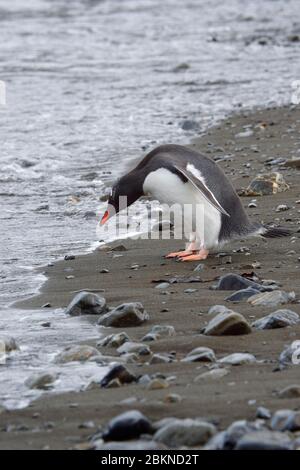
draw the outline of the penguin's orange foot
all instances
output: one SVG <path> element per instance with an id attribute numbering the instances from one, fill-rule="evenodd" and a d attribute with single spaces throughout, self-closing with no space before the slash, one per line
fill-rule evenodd
<path id="1" fill-rule="evenodd" d="M 204 249 L 201 249 L 198 253 L 189 255 L 182 256 L 178 257 L 180 261 L 195 261 L 204 260 L 208 257 L 209 251 Z"/>
<path id="2" fill-rule="evenodd" d="M 193 252 L 189 250 L 190 251 L 185 250 L 184 251 L 174 252 L 168 253 L 170 254 L 165 255 L 165 258 L 172 258 L 183 257 L 187 256 L 192 255 Z"/>

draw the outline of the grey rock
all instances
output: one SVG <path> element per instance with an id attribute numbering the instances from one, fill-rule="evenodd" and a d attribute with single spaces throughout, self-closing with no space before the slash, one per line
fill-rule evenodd
<path id="1" fill-rule="evenodd" d="M 283 212 L 289 210 L 289 207 L 285 204 L 281 204 L 276 207 L 276 212 Z"/>
<path id="2" fill-rule="evenodd" d="M 247 353 L 233 353 L 219 360 L 220 363 L 228 364 L 233 365 L 237 365 L 248 364 L 257 362 L 255 356 L 251 354 Z"/>
<path id="3" fill-rule="evenodd" d="M 126 332 L 122 332 L 117 334 L 112 334 L 107 336 L 99 342 L 98 341 L 97 346 L 108 347 L 112 347 L 116 348 L 122 345 L 126 342 L 130 341 L 130 339 Z"/>
<path id="4" fill-rule="evenodd" d="M 168 288 L 169 286 L 170 288 L 170 283 L 166 282 L 163 282 L 158 284 L 154 287 L 157 289 L 162 289 L 164 290 Z"/>
<path id="5" fill-rule="evenodd" d="M 105 314 L 99 318 L 98 323 L 100 325 L 110 327 L 126 327 L 137 326 L 145 322 L 149 317 L 142 304 L 138 302 L 131 303 L 122 304 L 115 308 L 111 311 Z"/>
<path id="6" fill-rule="evenodd" d="M 153 335 L 155 335 L 156 338 L 163 337 L 168 337 L 173 336 L 176 334 L 175 329 L 172 325 L 154 325 L 151 329 L 148 334 Z"/>
<path id="7" fill-rule="evenodd" d="M 251 328 L 245 318 L 240 314 L 236 312 L 230 311 L 219 314 L 212 319 L 205 328 L 203 332 L 206 335 L 212 336 L 231 335 L 240 335 L 247 334 L 251 333 Z"/>
<path id="8" fill-rule="evenodd" d="M 117 252 L 121 252 L 128 251 L 126 247 L 124 245 L 120 244 L 121 245 L 116 245 L 112 247 L 111 246 L 111 251 Z"/>
<path id="9" fill-rule="evenodd" d="M 60 364 L 71 362 L 84 362 L 92 358 L 100 355 L 99 351 L 95 348 L 91 346 L 87 345 L 73 345 L 67 347 L 60 353 L 55 357 L 55 363 Z"/>
<path id="10" fill-rule="evenodd" d="M 149 347 L 143 343 L 138 343 L 128 341 L 130 342 L 126 342 L 120 346 L 117 350 L 118 353 L 121 354 L 135 353 L 139 355 L 147 355 L 151 354 L 151 351 Z"/>
<path id="11" fill-rule="evenodd" d="M 164 426 L 157 431 L 154 436 L 154 440 L 173 448 L 177 448 L 183 446 L 191 447 L 192 446 L 205 444 L 216 432 L 216 427 L 212 424 L 204 421 L 188 419 L 179 420 L 174 420 Z"/>
<path id="12" fill-rule="evenodd" d="M 216 368 L 203 373 L 197 376 L 194 380 L 194 382 L 211 382 L 219 380 L 225 376 L 229 374 L 229 370 L 225 368 Z"/>
<path id="13" fill-rule="evenodd" d="M 256 295 L 249 298 L 248 301 L 251 305 L 256 306 L 277 307 L 276 306 L 292 302 L 295 300 L 295 292 L 287 292 L 279 290 L 274 291 L 261 293 Z"/>
<path id="14" fill-rule="evenodd" d="M 168 381 L 163 378 L 158 377 L 154 377 L 156 378 L 151 379 L 146 386 L 148 390 L 156 390 L 169 388 L 170 384 Z"/>
<path id="15" fill-rule="evenodd" d="M 160 354 L 154 354 L 151 358 L 150 362 L 148 363 L 153 364 L 169 363 L 174 361 L 175 360 L 171 357 L 166 355 Z"/>
<path id="16" fill-rule="evenodd" d="M 226 431 L 223 431 L 216 434 L 208 441 L 204 447 L 204 450 L 223 450 L 224 448 L 225 439 L 226 435 Z"/>
<path id="17" fill-rule="evenodd" d="M 119 379 L 120 383 L 122 384 L 126 384 L 130 383 L 135 382 L 137 381 L 137 377 L 128 370 L 124 365 L 120 364 L 114 364 L 101 380 L 100 385 L 102 387 L 107 387 L 110 381 L 114 380 L 115 379 Z"/>
<path id="18" fill-rule="evenodd" d="M 280 409 L 282 410 L 277 410 L 273 415 L 270 425 L 271 429 L 281 431 L 286 431 L 288 428 L 288 423 L 292 422 L 295 412 L 291 410 L 287 409 Z"/>
<path id="19" fill-rule="evenodd" d="M 261 174 L 255 177 L 251 182 L 245 191 L 244 195 L 249 196 L 258 196 L 269 195 L 288 190 L 290 186 L 286 183 L 282 174 L 277 172 L 273 172 L 275 173 Z"/>
<path id="20" fill-rule="evenodd" d="M 256 432 L 264 428 L 262 424 L 255 422 L 249 422 L 245 420 L 239 420 L 232 423 L 227 429 L 224 438 L 224 449 L 229 450 L 234 449 L 238 441 L 245 435 L 252 432 Z"/>
<path id="21" fill-rule="evenodd" d="M 252 432 L 245 434 L 237 443 L 234 450 L 290 450 L 292 447 L 292 442 L 289 436 L 281 432 L 275 431 L 271 431 L 266 429 L 260 431 Z"/>
<path id="22" fill-rule="evenodd" d="M 159 339 L 159 335 L 155 334 L 148 332 L 150 333 L 148 333 L 144 336 L 142 337 L 141 341 L 145 342 L 149 342 L 158 340 Z"/>
<path id="23" fill-rule="evenodd" d="M 278 396 L 281 398 L 299 398 L 300 396 L 300 386 L 299 384 L 297 385 L 290 385 L 286 387 L 279 391 Z"/>
<path id="24" fill-rule="evenodd" d="M 215 305 L 209 308 L 208 313 L 210 315 L 216 315 L 221 313 L 232 312 L 232 310 L 225 306 L 221 305 Z"/>
<path id="25" fill-rule="evenodd" d="M 272 329 L 281 328 L 294 325 L 299 322 L 299 315 L 291 310 L 286 309 L 282 309 L 274 312 L 270 314 L 255 321 L 252 325 L 252 327 L 262 330 L 263 329 Z"/>
<path id="26" fill-rule="evenodd" d="M 192 131 L 199 130 L 199 126 L 198 122 L 197 122 L 193 120 L 187 119 L 188 120 L 184 120 L 181 124 L 181 128 L 187 131 L 194 130 Z"/>
<path id="27" fill-rule="evenodd" d="M 235 292 L 229 296 L 225 298 L 225 301 L 237 302 L 248 299 L 249 298 L 261 292 L 257 289 L 252 287 L 247 287 L 249 288 L 239 290 Z"/>
<path id="28" fill-rule="evenodd" d="M 50 388 L 57 379 L 59 374 L 55 373 L 35 373 L 37 374 L 33 374 L 26 379 L 25 384 L 28 388 L 33 389 L 39 389 L 46 390 Z"/>
<path id="29" fill-rule="evenodd" d="M 75 296 L 66 309 L 65 313 L 72 316 L 76 316 L 94 314 L 104 314 L 107 310 L 106 302 L 105 298 L 93 293 L 82 291 Z"/>
<path id="30" fill-rule="evenodd" d="M 187 354 L 185 358 L 182 359 L 182 362 L 215 362 L 216 358 L 215 354 L 213 350 L 207 347 L 199 347 L 194 349 Z"/>
<path id="31" fill-rule="evenodd" d="M 299 365 L 300 363 L 300 341 L 296 340 L 283 350 L 279 358 L 279 362 L 284 365 L 293 364 Z"/>
<path id="32" fill-rule="evenodd" d="M 271 414 L 270 410 L 262 406 L 260 407 L 258 407 L 256 411 L 256 416 L 257 418 L 267 420 L 271 418 Z"/>
<path id="33" fill-rule="evenodd" d="M 107 430 L 103 433 L 102 437 L 105 441 L 114 440 L 118 441 L 131 439 L 138 438 L 142 434 L 152 434 L 153 431 L 151 423 L 140 411 L 134 410 L 130 410 L 119 415 L 112 419 L 108 424 Z"/>
<path id="34" fill-rule="evenodd" d="M 252 287 L 260 292 L 266 290 L 265 287 L 257 283 L 239 275 L 232 273 L 230 273 L 225 275 L 220 278 L 217 284 L 212 287 L 213 290 L 228 290 L 235 291 L 245 289 L 249 287 Z"/>

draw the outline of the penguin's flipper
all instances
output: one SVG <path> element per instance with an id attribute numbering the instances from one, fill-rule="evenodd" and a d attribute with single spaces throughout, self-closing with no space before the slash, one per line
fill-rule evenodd
<path id="1" fill-rule="evenodd" d="M 229 217 L 231 217 L 230 216 L 227 211 L 223 208 L 214 195 L 204 182 L 204 181 L 198 178 L 190 171 L 176 166 L 176 170 L 181 173 L 184 177 L 188 179 L 191 184 L 197 189 L 208 202 L 220 212 Z"/>

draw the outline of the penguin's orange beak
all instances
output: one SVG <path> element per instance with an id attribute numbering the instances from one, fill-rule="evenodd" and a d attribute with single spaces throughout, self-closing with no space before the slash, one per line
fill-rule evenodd
<path id="1" fill-rule="evenodd" d="M 104 225 L 107 221 L 109 218 L 110 217 L 109 212 L 110 211 L 106 210 L 100 222 L 100 225 Z"/>

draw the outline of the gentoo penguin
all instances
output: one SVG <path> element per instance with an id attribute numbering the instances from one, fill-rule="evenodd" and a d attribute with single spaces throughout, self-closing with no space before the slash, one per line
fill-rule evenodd
<path id="1" fill-rule="evenodd" d="M 210 250 L 214 249 L 226 242 L 235 239 L 258 235 L 265 237 L 278 237 L 290 235 L 288 229 L 267 227 L 259 223 L 251 223 L 234 188 L 222 170 L 214 161 L 192 149 L 178 145 L 162 145 L 149 152 L 134 169 L 119 179 L 113 187 L 108 202 L 108 208 L 100 221 L 101 226 L 113 215 L 126 207 L 120 207 L 119 201 L 122 196 L 127 197 L 127 207 L 144 195 L 150 195 L 162 203 L 173 204 L 178 203 L 182 206 L 187 203 L 195 207 L 198 203 L 203 209 L 204 215 L 202 219 L 204 227 L 194 227 L 189 237 L 190 243 L 184 251 L 174 252 L 165 256 L 169 258 L 176 258 L 182 261 L 194 261 L 206 259 Z"/>

